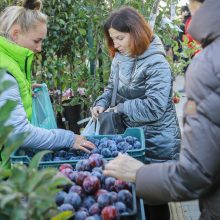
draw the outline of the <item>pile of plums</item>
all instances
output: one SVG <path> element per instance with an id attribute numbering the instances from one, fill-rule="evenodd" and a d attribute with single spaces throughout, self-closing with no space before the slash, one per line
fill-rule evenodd
<path id="1" fill-rule="evenodd" d="M 131 184 L 111 177 L 103 176 L 103 167 L 105 162 L 100 154 L 92 154 L 88 159 L 82 160 L 76 164 L 75 169 L 69 164 L 62 164 L 59 168 L 59 172 L 60 172 L 71 180 L 73 184 L 69 184 L 61 189 L 63 190 L 56 194 L 56 203 L 60 211 L 70 210 L 75 212 L 74 219 L 77 220 L 114 220 L 118 219 L 121 214 L 128 215 L 133 211 L 133 197 L 131 192 L 132 190 Z"/>

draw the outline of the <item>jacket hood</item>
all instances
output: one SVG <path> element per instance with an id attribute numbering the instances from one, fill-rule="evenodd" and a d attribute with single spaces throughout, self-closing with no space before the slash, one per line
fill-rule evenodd
<path id="1" fill-rule="evenodd" d="M 138 60 L 145 59 L 147 57 L 151 56 L 155 54 L 161 54 L 165 56 L 165 52 L 164 47 L 160 39 L 157 35 L 154 35 L 153 39 L 148 49 L 142 54 L 138 56 Z M 117 52 L 115 56 L 116 60 L 124 62 L 130 61 L 134 61 L 135 59 L 135 58 L 128 56 L 123 55 Z"/>
<path id="2" fill-rule="evenodd" d="M 219 36 L 220 36 L 220 0 L 206 0 L 202 5 L 198 11 L 193 15 L 191 23 L 189 27 L 189 32 L 194 39 L 201 43 L 203 47 L 204 47 L 214 40 Z"/>

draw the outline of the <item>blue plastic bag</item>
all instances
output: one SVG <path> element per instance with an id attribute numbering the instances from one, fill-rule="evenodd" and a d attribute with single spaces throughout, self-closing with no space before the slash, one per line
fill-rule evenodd
<path id="1" fill-rule="evenodd" d="M 35 88 L 34 91 L 34 95 L 32 103 L 32 115 L 31 124 L 38 127 L 48 129 L 56 129 L 57 127 L 56 121 L 55 118 L 54 113 L 50 99 L 49 94 L 47 87 L 47 86 L 44 82 L 40 88 Z"/>

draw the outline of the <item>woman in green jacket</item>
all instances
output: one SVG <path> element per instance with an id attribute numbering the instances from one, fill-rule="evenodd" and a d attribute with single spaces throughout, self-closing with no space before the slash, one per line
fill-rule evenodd
<path id="1" fill-rule="evenodd" d="M 13 134 L 26 132 L 28 135 L 23 144 L 23 147 L 28 148 L 32 148 L 40 150 L 46 149 L 57 150 L 65 148 L 66 149 L 77 149 L 89 152 L 88 148 L 93 149 L 94 145 L 83 137 L 75 134 L 73 132 L 60 129 L 49 130 L 36 127 L 30 124 L 32 113 L 31 65 L 35 53 L 41 52 L 42 48 L 42 41 L 46 38 L 47 32 L 47 16 L 41 12 L 41 8 L 42 4 L 40 0 L 25 0 L 22 6 L 11 6 L 6 8 L 2 13 L 0 17 L 0 68 L 5 69 L 7 72 L 5 79 L 14 83 L 14 86 L 4 92 L 0 98 L 0 107 L 8 100 L 14 100 L 18 103 L 10 118 L 7 123 L 14 127 Z"/>

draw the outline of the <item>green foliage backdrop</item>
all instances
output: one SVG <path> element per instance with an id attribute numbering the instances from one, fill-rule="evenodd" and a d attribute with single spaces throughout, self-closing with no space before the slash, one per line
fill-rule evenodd
<path id="1" fill-rule="evenodd" d="M 148 19 L 155 3 L 154 0 L 104 0 L 53 0 L 47 1 L 45 0 L 43 10 L 49 16 L 48 27 L 48 35 L 43 46 L 43 52 L 37 56 L 33 69 L 34 79 L 39 82 L 46 82 L 48 86 L 51 90 L 56 89 L 60 89 L 61 93 L 56 101 L 57 106 L 61 106 L 61 98 L 62 92 L 68 88 L 72 88 L 75 95 L 78 87 L 82 87 L 86 89 L 86 94 L 81 97 L 77 97 L 71 104 L 82 103 L 90 107 L 93 101 L 101 92 L 106 84 L 108 79 L 111 61 L 106 50 L 102 28 L 103 22 L 111 11 L 123 5 L 127 5 L 132 6 L 138 10 Z M 162 30 L 160 22 L 163 16 L 169 16 L 171 0 L 169 0 L 166 7 L 160 7 L 159 14 L 157 17 L 155 29 L 156 33 L 163 39 L 164 43 L 175 46 L 175 42 L 173 39 L 176 33 L 172 29 Z M 4 0 L 0 4 L 0 9 L 2 9 L 7 5 L 12 5 L 14 1 Z M 173 0 L 172 3 L 177 3 L 177 0 Z"/>

